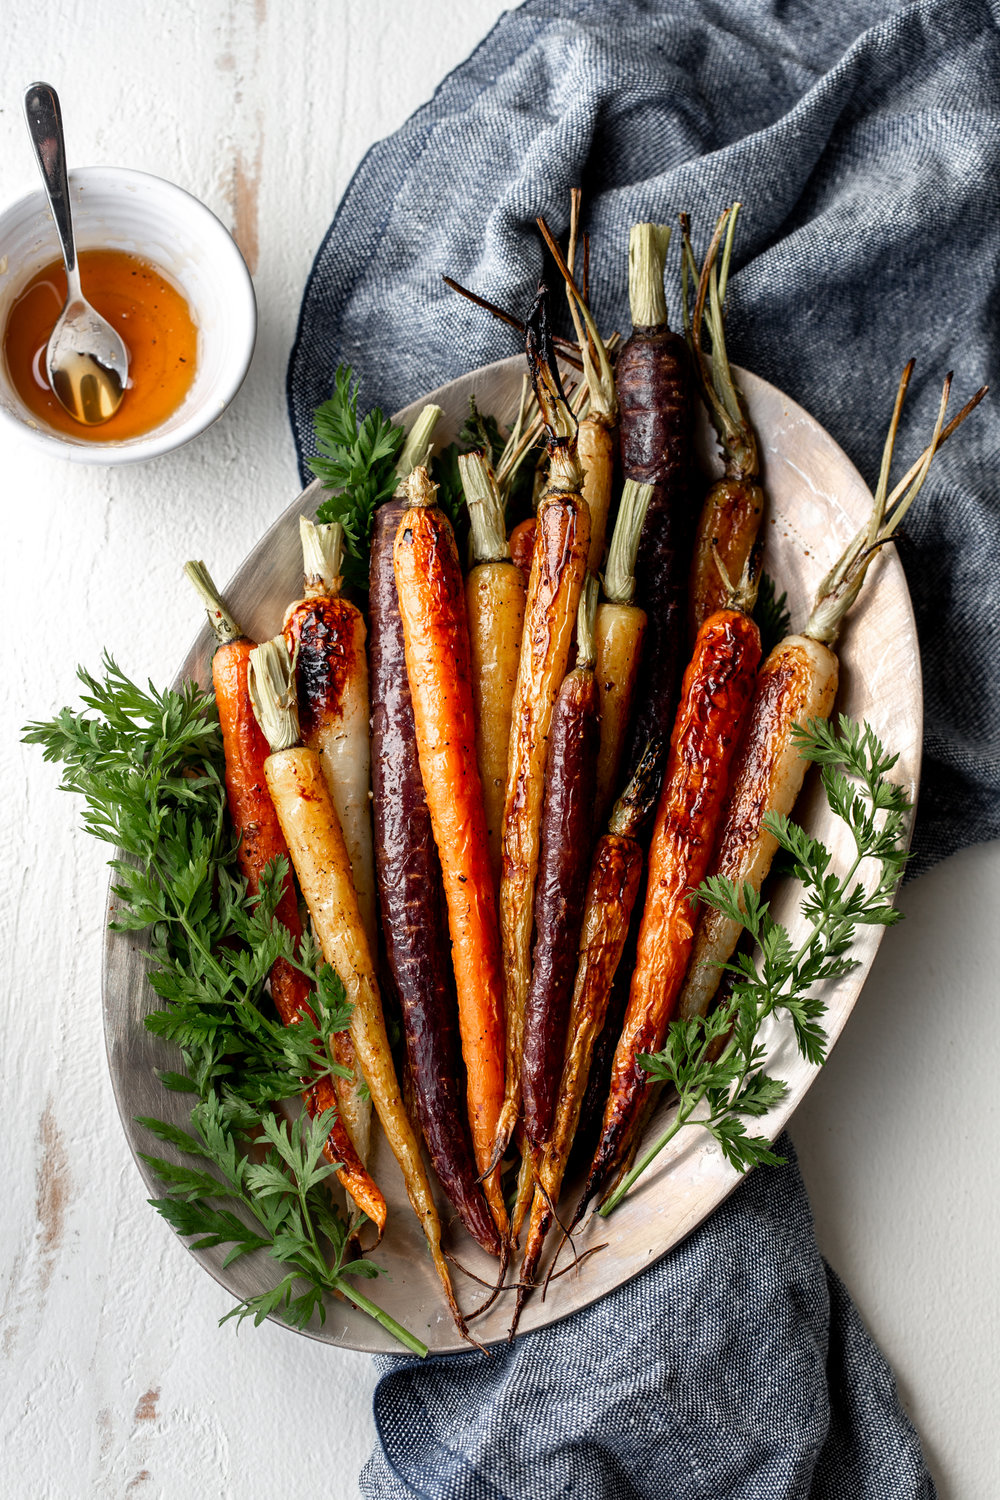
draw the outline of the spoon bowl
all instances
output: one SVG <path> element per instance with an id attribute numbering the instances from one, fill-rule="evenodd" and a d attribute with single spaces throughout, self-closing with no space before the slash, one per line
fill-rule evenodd
<path id="1" fill-rule="evenodd" d="M 25 117 L 62 249 L 67 278 L 67 301 L 48 341 L 45 362 L 47 377 L 53 393 L 71 417 L 83 425 L 98 425 L 108 420 L 118 409 L 127 388 L 129 357 L 127 348 L 117 332 L 85 299 L 81 286 L 72 221 L 61 112 L 57 93 L 49 84 L 35 83 L 26 90 L 24 101 Z"/>
<path id="2" fill-rule="evenodd" d="M 122 341 L 108 322 L 84 299 L 69 299 L 50 336 L 46 352 L 46 374 L 53 392 L 63 407 L 78 421 L 86 425 L 98 425 L 113 416 L 124 396 L 128 374 L 128 354 Z"/>

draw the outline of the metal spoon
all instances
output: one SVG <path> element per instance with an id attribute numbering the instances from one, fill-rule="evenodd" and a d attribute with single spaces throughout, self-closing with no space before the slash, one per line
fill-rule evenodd
<path id="1" fill-rule="evenodd" d="M 88 426 L 103 423 L 113 415 L 123 399 L 128 373 L 128 350 L 117 332 L 86 300 L 82 292 L 73 231 L 61 113 L 57 92 L 47 83 L 32 83 L 24 96 L 25 117 L 60 241 L 67 275 L 67 300 L 47 344 L 45 364 L 49 384 L 62 406 L 77 421 Z"/>

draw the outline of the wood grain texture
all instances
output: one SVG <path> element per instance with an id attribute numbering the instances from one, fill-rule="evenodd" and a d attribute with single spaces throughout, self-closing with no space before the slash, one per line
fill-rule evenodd
<path id="1" fill-rule="evenodd" d="M 2 700 L 0 942 L 8 961 L 0 1001 L 4 1118 L 11 1136 L 0 1242 L 0 1493 L 63 1500 L 91 1497 L 313 1497 L 352 1500 L 373 1433 L 368 1401 L 376 1376 L 366 1356 L 307 1341 L 271 1325 L 239 1335 L 215 1324 L 232 1304 L 149 1209 L 115 1110 L 101 1034 L 100 985 L 105 852 L 78 829 L 78 811 L 34 750 L 17 744 L 18 726 L 75 700 L 75 663 L 95 664 L 107 644 L 130 673 L 167 681 L 200 619 L 179 569 L 187 556 L 203 556 L 226 579 L 299 488 L 284 404 L 284 372 L 308 267 L 352 172 L 369 144 L 396 128 L 495 23 L 501 0 L 427 0 L 419 9 L 394 0 L 181 3 L 170 0 L 148 10 L 115 0 L 97 9 L 62 0 L 49 7 L 9 0 L 0 59 L 0 138 L 5 199 L 37 187 L 17 100 L 29 79 L 47 76 L 60 90 L 73 162 L 119 164 L 163 175 L 192 191 L 235 229 L 230 193 L 238 161 L 255 165 L 260 111 L 256 289 L 262 318 L 248 383 L 221 422 L 189 448 L 134 470 L 92 471 L 45 459 L 1 437 L 5 622 L 31 618 L 39 579 L 56 580 L 66 628 L 53 649 L 16 654 L 7 662 Z M 1000 1225 L 988 1140 L 993 1121 L 994 964 L 988 937 L 1000 874 L 1000 843 L 952 858 L 903 894 L 908 921 L 888 935 L 848 1031 L 794 1123 L 822 1243 L 893 1362 L 945 1500 L 991 1500 L 1000 1490 L 993 1416 L 1000 1328 L 992 1280 Z M 313 1442 L 291 1445 L 287 1434 L 308 1424 Z"/>
<path id="2" fill-rule="evenodd" d="M 82 1496 L 188 1500 L 194 1493 L 246 1500 L 259 1494 L 351 1500 L 374 1436 L 369 1404 L 376 1373 L 366 1356 L 324 1347 L 271 1326 L 242 1332 L 215 1326 L 232 1304 L 144 1202 L 149 1195 L 128 1153 L 109 1082 L 99 1011 L 106 851 L 79 830 L 79 811 L 35 750 L 18 744 L 19 726 L 75 700 L 77 662 L 95 666 L 106 644 L 130 673 L 166 682 L 203 616 L 180 571 L 187 556 L 202 556 L 225 579 L 299 488 L 284 399 L 285 370 L 308 268 L 357 162 L 372 143 L 398 127 L 497 20 L 501 0 L 472 0 L 458 10 L 434 0 L 418 12 L 389 0 L 348 0 L 333 6 L 224 0 L 202 7 L 169 0 L 149 12 L 112 0 L 98 13 L 67 0 L 47 9 L 15 0 L 6 12 L 0 78 L 4 202 L 38 187 L 18 100 L 27 81 L 46 77 L 60 90 L 72 163 L 115 163 L 167 177 L 201 198 L 242 240 L 253 221 L 245 193 L 238 220 L 234 182 L 256 176 L 257 293 L 261 317 L 255 361 L 239 398 L 218 424 L 187 449 L 126 471 L 89 470 L 45 458 L 1 435 L 4 621 L 24 619 L 37 599 L 37 581 L 58 578 L 66 629 L 58 648 L 13 659 L 3 684 L 0 760 L 9 794 L 0 800 L 5 858 L 0 873 L 0 930 L 9 965 L 0 996 L 3 1096 L 8 1127 L 19 1132 L 5 1171 L 7 1198 L 0 1237 L 0 1494 L 67 1500 Z M 318 1437 L 305 1445 L 287 1435 L 305 1427 Z"/>

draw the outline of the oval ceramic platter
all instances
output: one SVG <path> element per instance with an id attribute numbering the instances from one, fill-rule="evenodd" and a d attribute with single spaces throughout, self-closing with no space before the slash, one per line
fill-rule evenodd
<path id="1" fill-rule="evenodd" d="M 793 628 L 802 628 L 817 584 L 867 516 L 872 498 L 866 484 L 839 447 L 806 412 L 765 382 L 745 372 L 740 379 L 759 438 L 768 503 L 765 568 L 787 593 Z M 732 1190 L 739 1179 L 706 1133 L 695 1125 L 679 1133 L 609 1219 L 587 1222 L 575 1239 L 580 1251 L 599 1243 L 605 1247 L 552 1284 L 544 1301 L 537 1294 L 524 1306 L 521 1334 L 565 1317 L 634 1276 L 690 1233 Z M 857 719 L 866 718 L 900 758 L 895 776 L 915 800 L 921 751 L 922 693 L 915 625 L 903 571 L 891 548 L 876 564 L 840 640 L 841 684 L 836 707 Z M 157 1003 L 145 979 L 144 951 L 133 937 L 108 933 L 105 958 L 104 1007 L 109 1065 L 124 1128 L 134 1152 L 151 1149 L 151 1141 L 134 1119 L 148 1114 L 186 1124 L 184 1098 L 161 1088 L 154 1070 L 177 1066 L 172 1050 L 145 1030 L 142 1019 Z M 378 1131 L 372 1168 L 389 1202 L 387 1233 L 375 1257 L 388 1274 L 370 1286 L 370 1294 L 435 1352 L 462 1350 L 394 1160 Z M 294 501 L 252 552 L 224 591 L 228 604 L 251 636 L 261 641 L 278 632 L 286 605 L 301 592 L 298 516 L 313 513 L 323 494 L 317 481 Z M 481 409 L 510 425 L 520 396 L 523 360 L 511 358 L 462 377 L 425 397 L 444 408 L 437 438 L 445 444 L 457 436 L 473 393 Z M 768 1069 L 789 1083 L 787 1097 L 761 1126 L 772 1139 L 780 1132 L 817 1075 L 796 1050 L 790 1025 L 776 1019 L 767 1030 Z M 401 1352 L 384 1330 L 339 1300 L 330 1300 L 326 1320 L 305 1330 L 320 1340 L 370 1352 Z M 825 988 L 828 1036 L 835 1042 L 857 1000 L 881 939 L 881 927 L 861 927 L 854 954 L 860 966 Z M 223 1271 L 225 1247 L 192 1253 L 238 1299 L 273 1286 L 277 1268 L 263 1256 L 245 1256 Z M 830 846 L 839 868 L 846 868 L 847 843 L 818 786 L 809 780 L 797 809 L 798 820 Z M 457 1260 L 492 1284 L 496 1266 L 465 1233 L 442 1198 L 442 1213 Z M 209 685 L 212 639 L 206 623 L 178 674 Z M 474 1325 L 477 1338 L 487 1343 L 505 1339 L 513 1303 L 509 1293 Z M 787 879 L 771 888 L 772 910 L 794 932 L 801 926 L 794 887 Z M 481 1286 L 456 1271 L 459 1302 L 469 1313 L 488 1296 Z M 395 418 L 408 426 L 424 403 L 420 400 Z M 138 1167 L 154 1195 L 159 1185 L 137 1157 Z M 650 1137 L 664 1125 L 665 1108 L 650 1125 Z M 701 440 L 706 456 L 713 450 L 706 423 Z"/>

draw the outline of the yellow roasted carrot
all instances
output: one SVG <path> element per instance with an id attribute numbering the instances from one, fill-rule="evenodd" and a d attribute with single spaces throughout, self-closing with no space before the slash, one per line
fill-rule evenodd
<path id="1" fill-rule="evenodd" d="M 600 744 L 597 769 L 596 827 L 604 826 L 616 795 L 634 687 L 647 620 L 646 612 L 634 602 L 636 555 L 652 487 L 628 479 L 623 489 L 604 578 L 605 601 L 598 606 L 595 631 L 596 673 L 600 702 Z"/>
<path id="2" fill-rule="evenodd" d="M 317 752 L 300 744 L 291 663 L 282 637 L 255 649 L 250 656 L 249 689 L 255 713 L 272 751 L 264 766 L 268 788 L 324 958 L 337 972 L 353 1007 L 350 1032 L 380 1122 L 402 1172 L 410 1201 L 423 1229 L 441 1282 L 458 1327 L 464 1329 L 441 1244 L 441 1224 L 417 1139 L 404 1105 L 388 1042 L 373 961 L 355 893 L 349 855 Z"/>
<path id="3" fill-rule="evenodd" d="M 497 891 L 500 883 L 502 822 L 507 776 L 512 707 L 524 624 L 525 582 L 519 568 L 513 563 L 505 531 L 503 502 L 489 464 L 480 452 L 460 456 L 458 462 L 469 513 L 473 564 L 466 578 L 465 591 L 470 646 L 476 729 L 476 753 L 483 793 L 491 864 Z"/>

